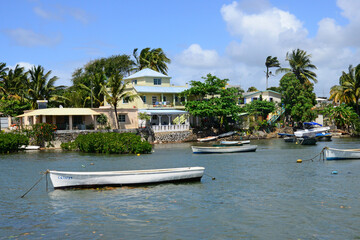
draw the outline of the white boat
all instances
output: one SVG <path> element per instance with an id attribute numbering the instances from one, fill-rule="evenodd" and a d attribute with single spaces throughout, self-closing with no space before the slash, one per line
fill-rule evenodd
<path id="1" fill-rule="evenodd" d="M 233 146 L 245 144 L 250 144 L 250 140 L 244 140 L 242 141 L 220 141 L 221 146 L 222 145 L 226 145 L 228 146 L 233 145 Z"/>
<path id="2" fill-rule="evenodd" d="M 212 141 L 218 138 L 218 136 L 208 136 L 210 137 L 200 138 L 196 139 L 200 142 L 203 142 Z"/>
<path id="3" fill-rule="evenodd" d="M 230 146 L 210 147 L 196 146 L 192 146 L 192 149 L 193 153 L 226 153 L 245 152 L 252 152 L 256 151 L 257 147 L 257 145 L 248 145 L 246 146 Z"/>
<path id="4" fill-rule="evenodd" d="M 319 133 L 326 132 L 330 130 L 330 127 L 322 127 L 322 125 L 314 122 L 306 122 L 302 124 L 306 127 L 304 129 L 300 129 L 294 132 L 294 134 L 297 138 L 308 137 L 316 137 L 316 134 Z"/>
<path id="5" fill-rule="evenodd" d="M 230 132 L 224 133 L 219 135 L 218 137 L 221 138 L 228 137 L 233 135 L 237 133 L 236 131 L 232 131 Z"/>
<path id="6" fill-rule="evenodd" d="M 110 186 L 137 185 L 169 182 L 186 181 L 200 181 L 204 173 L 205 167 L 185 167 L 183 168 L 155 169 L 145 170 L 112 171 L 92 172 L 71 172 L 50 170 L 49 173 L 52 184 L 55 189 L 62 188 L 87 187 Z"/>
<path id="7" fill-rule="evenodd" d="M 326 148 L 325 151 L 326 160 L 337 160 L 354 159 L 360 159 L 360 149 L 340 149 L 330 148 Z"/>
<path id="8" fill-rule="evenodd" d="M 19 147 L 21 148 L 19 149 L 24 150 L 39 150 L 40 148 L 40 146 L 33 145 L 29 145 L 25 146 L 27 145 L 23 145 Z"/>

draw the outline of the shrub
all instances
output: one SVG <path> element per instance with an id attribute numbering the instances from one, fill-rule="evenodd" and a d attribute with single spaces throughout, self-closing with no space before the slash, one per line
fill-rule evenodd
<path id="1" fill-rule="evenodd" d="M 43 147 L 45 146 L 45 142 L 49 142 L 49 146 L 46 147 L 52 146 L 51 145 L 50 141 L 54 140 L 54 131 L 56 131 L 57 126 L 53 124 L 45 123 L 39 123 L 32 126 L 32 130 L 29 133 L 29 137 L 30 135 L 33 139 L 34 137 L 35 144 Z"/>
<path id="2" fill-rule="evenodd" d="M 26 136 L 22 134 L 14 133 L 0 133 L 0 153 L 7 153 L 14 152 L 18 151 L 20 146 L 23 145 L 28 145 L 29 143 L 29 138 Z"/>
<path id="3" fill-rule="evenodd" d="M 91 133 L 84 135 L 80 135 L 76 138 L 74 142 L 62 144 L 61 147 L 67 150 L 73 150 L 78 149 L 83 152 L 90 153 L 106 153 L 111 154 L 115 153 L 120 154 L 127 154 L 150 153 L 152 149 L 151 144 L 146 141 L 141 140 L 141 137 L 132 133 L 120 133 L 108 132 L 106 133 Z"/>

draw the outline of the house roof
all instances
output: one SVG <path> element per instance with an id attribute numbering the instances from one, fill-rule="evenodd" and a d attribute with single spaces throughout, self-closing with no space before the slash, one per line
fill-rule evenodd
<path id="1" fill-rule="evenodd" d="M 182 91 L 189 89 L 186 87 L 174 87 L 176 86 L 169 87 L 151 86 L 134 86 L 135 90 L 139 93 L 179 93 L 184 92 Z"/>
<path id="2" fill-rule="evenodd" d="M 167 78 L 171 78 L 168 76 L 163 74 L 156 71 L 152 70 L 148 68 L 145 68 L 123 79 L 126 79 L 124 80 L 131 79 L 132 79 L 144 77 L 154 77 Z"/>
<path id="3" fill-rule="evenodd" d="M 175 115 L 184 114 L 188 114 L 188 112 L 186 111 L 171 109 L 158 110 L 148 109 L 142 109 L 137 112 L 142 113 L 146 113 L 148 115 Z"/>
<path id="4" fill-rule="evenodd" d="M 16 117 L 36 116 L 67 116 L 74 115 L 72 116 L 78 115 L 76 116 L 83 115 L 99 115 L 101 114 L 89 108 L 48 108 L 44 109 L 39 109 L 30 111 Z"/>
<path id="5" fill-rule="evenodd" d="M 260 93 L 261 94 L 267 92 L 276 94 L 281 96 L 281 93 L 274 91 L 270 90 L 266 90 L 266 91 L 249 92 L 242 94 L 246 97 L 258 94 Z"/>

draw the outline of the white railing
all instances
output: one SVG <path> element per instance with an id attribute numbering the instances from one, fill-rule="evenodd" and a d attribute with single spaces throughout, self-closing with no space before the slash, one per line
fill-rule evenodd
<path id="1" fill-rule="evenodd" d="M 155 125 L 151 126 L 154 132 L 163 132 L 180 131 L 185 131 L 189 130 L 190 126 L 189 124 L 182 124 L 178 125 Z"/>

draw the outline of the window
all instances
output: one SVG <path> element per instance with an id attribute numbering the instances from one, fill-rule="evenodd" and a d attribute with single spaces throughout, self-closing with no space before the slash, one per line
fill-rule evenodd
<path id="1" fill-rule="evenodd" d="M 158 79 L 154 78 L 154 85 L 161 85 L 161 79 Z"/>
<path id="2" fill-rule="evenodd" d="M 119 113 L 118 118 L 119 123 L 125 123 L 126 119 L 126 115 L 122 114 L 120 114 Z"/>
<path id="3" fill-rule="evenodd" d="M 178 96 L 175 96 L 175 102 L 179 102 L 179 100 Z"/>
<path id="4" fill-rule="evenodd" d="M 252 98 L 252 101 L 255 101 L 259 98 L 254 98 L 256 97 Z"/>
<path id="5" fill-rule="evenodd" d="M 135 85 L 137 85 L 137 79 L 133 79 L 135 80 L 132 80 L 132 84 Z"/>
<path id="6" fill-rule="evenodd" d="M 154 106 L 157 102 L 157 97 L 156 96 L 152 96 L 152 103 Z"/>
<path id="7" fill-rule="evenodd" d="M 163 96 L 163 100 L 164 102 L 168 100 L 167 99 L 166 96 Z"/>
<path id="8" fill-rule="evenodd" d="M 184 102 L 185 101 L 185 97 L 181 97 L 181 102 Z"/>
<path id="9" fill-rule="evenodd" d="M 146 96 L 141 96 L 141 98 L 144 104 L 145 102 L 146 104 Z"/>
<path id="10" fill-rule="evenodd" d="M 129 103 L 129 99 L 127 98 L 123 98 L 123 103 Z"/>
<path id="11" fill-rule="evenodd" d="M 273 102 L 273 98 L 270 98 L 269 101 L 272 102 Z"/>

